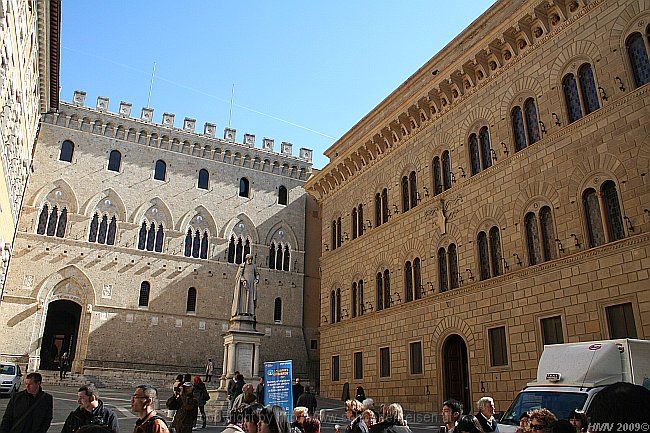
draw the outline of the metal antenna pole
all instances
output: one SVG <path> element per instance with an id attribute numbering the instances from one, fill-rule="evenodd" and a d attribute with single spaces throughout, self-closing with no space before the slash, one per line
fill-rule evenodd
<path id="1" fill-rule="evenodd" d="M 230 129 L 231 125 L 232 115 L 232 111 L 234 99 L 234 92 L 235 86 L 233 82 L 231 93 L 231 100 L 230 104 L 229 119 L 228 126 Z"/>
<path id="2" fill-rule="evenodd" d="M 154 79 L 156 66 L 156 62 L 154 62 L 153 67 L 150 84 L 148 95 L 147 106 L 147 108 L 150 108 L 150 101 L 152 90 Z"/>

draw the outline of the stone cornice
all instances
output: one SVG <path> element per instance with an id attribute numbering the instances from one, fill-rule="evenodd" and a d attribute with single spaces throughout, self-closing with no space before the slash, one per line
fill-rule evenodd
<path id="1" fill-rule="evenodd" d="M 463 106 L 462 102 L 473 96 L 483 88 L 494 84 L 497 79 L 524 59 L 605 1 L 597 0 L 572 12 L 544 2 L 538 5 L 536 1 L 530 1 L 524 7 L 518 8 L 516 17 L 500 26 L 471 46 L 479 51 L 474 59 L 468 60 L 465 55 L 457 56 L 455 65 L 449 66 L 441 76 L 457 74 L 456 78 L 441 78 L 432 84 L 429 79 L 416 79 L 424 68 L 428 71 L 442 55 L 454 55 L 453 42 L 461 43 L 460 38 L 490 19 L 485 14 L 475 21 L 458 37 L 394 92 L 331 147 L 326 153 L 330 157 L 336 148 L 341 151 L 321 171 L 310 178 L 304 187 L 319 200 L 337 189 L 350 177 L 402 144 L 422 130 L 439 127 L 440 119 L 456 109 Z M 507 50 L 513 58 L 507 61 L 502 57 L 498 61 L 494 70 L 488 71 L 488 59 L 502 54 Z M 538 39 L 529 34 L 533 25 L 543 28 L 543 34 Z M 403 103 L 394 107 L 385 107 L 389 100 L 397 100 L 400 93 L 408 95 L 402 96 Z M 563 15 L 561 21 L 552 26 L 548 19 L 551 14 Z M 482 80 L 472 79 L 470 65 L 475 75 L 479 69 L 485 75 Z M 527 44 L 523 49 L 513 46 L 513 38 L 518 41 L 523 40 Z M 468 87 L 458 86 L 458 79 L 467 81 Z M 355 143 L 351 148 L 345 148 L 345 143 Z M 507 3 L 503 1 L 492 7 Z M 444 89 L 435 86 L 443 85 Z M 369 120 L 371 116 L 375 122 Z M 466 53 L 469 49 L 460 52 Z"/>

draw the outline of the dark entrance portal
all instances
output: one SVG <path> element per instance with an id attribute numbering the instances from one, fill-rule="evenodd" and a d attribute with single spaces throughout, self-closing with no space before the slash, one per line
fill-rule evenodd
<path id="1" fill-rule="evenodd" d="M 470 413 L 472 408 L 471 403 L 469 375 L 468 372 L 468 360 L 466 344 L 460 336 L 456 335 L 450 335 L 443 344 L 443 371 L 445 399 L 452 398 L 457 400 L 463 404 L 463 413 Z"/>
<path id="2" fill-rule="evenodd" d="M 60 358 L 64 352 L 68 352 L 71 361 L 74 359 L 82 307 L 72 301 L 62 300 L 57 300 L 49 304 L 48 309 L 44 332 L 42 337 L 40 369 L 47 370 L 58 370 Z"/>

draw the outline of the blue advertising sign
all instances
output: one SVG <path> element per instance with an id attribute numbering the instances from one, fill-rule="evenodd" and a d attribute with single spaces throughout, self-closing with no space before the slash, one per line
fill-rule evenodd
<path id="1" fill-rule="evenodd" d="M 265 382 L 264 391 L 264 400 L 267 405 L 276 405 L 282 407 L 289 419 L 292 423 L 293 407 L 292 382 L 292 360 L 284 361 L 264 362 L 264 378 Z"/>

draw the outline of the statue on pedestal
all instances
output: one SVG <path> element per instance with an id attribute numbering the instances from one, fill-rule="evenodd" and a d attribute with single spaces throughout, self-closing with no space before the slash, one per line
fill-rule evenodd
<path id="1" fill-rule="evenodd" d="M 259 281 L 259 274 L 255 265 L 252 261 L 252 254 L 247 254 L 243 263 L 240 264 L 236 275 L 235 282 L 234 294 L 231 312 L 231 317 L 242 315 L 254 317 L 257 297 L 257 285 Z"/>

